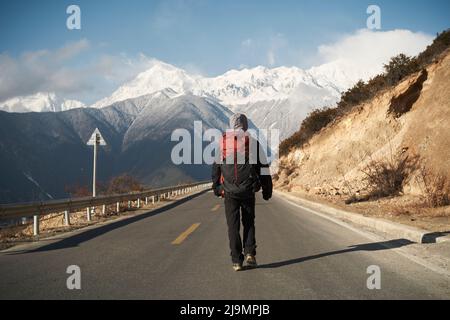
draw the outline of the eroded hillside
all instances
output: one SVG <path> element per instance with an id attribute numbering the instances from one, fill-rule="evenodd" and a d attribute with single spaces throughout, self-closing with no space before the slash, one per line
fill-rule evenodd
<path id="1" fill-rule="evenodd" d="M 405 161 L 405 178 L 401 183 L 401 195 L 423 195 L 425 186 L 423 176 L 425 171 L 429 179 L 450 179 L 450 53 L 448 49 L 441 57 L 424 69 L 408 77 L 393 88 L 381 92 L 373 99 L 356 107 L 352 111 L 333 122 L 311 138 L 309 142 L 301 147 L 293 150 L 280 159 L 280 170 L 276 184 L 279 189 L 308 194 L 347 199 L 362 199 L 374 191 L 368 178 L 373 170 L 377 170 L 375 165 Z"/>

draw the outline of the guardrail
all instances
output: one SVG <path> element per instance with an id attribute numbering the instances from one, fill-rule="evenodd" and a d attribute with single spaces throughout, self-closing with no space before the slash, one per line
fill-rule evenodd
<path id="1" fill-rule="evenodd" d="M 102 206 L 102 213 L 105 214 L 107 205 L 116 204 L 116 212 L 120 213 L 120 203 L 127 201 L 129 209 L 133 201 L 137 201 L 137 208 L 141 208 L 141 200 L 144 200 L 146 205 L 151 197 L 152 204 L 162 199 L 166 199 L 175 196 L 189 193 L 194 190 L 206 189 L 211 187 L 211 183 L 204 181 L 195 183 L 175 186 L 125 194 L 69 199 L 14 204 L 0 205 L 0 219 L 5 218 L 20 218 L 33 216 L 33 231 L 34 235 L 39 235 L 39 216 L 54 213 L 64 212 L 64 217 L 65 225 L 70 225 L 70 212 L 86 208 L 87 220 L 91 222 L 91 215 L 94 207 Z"/>

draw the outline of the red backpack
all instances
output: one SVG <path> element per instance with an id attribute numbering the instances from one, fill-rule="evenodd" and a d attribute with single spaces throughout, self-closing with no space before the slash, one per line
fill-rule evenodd
<path id="1" fill-rule="evenodd" d="M 254 167 L 254 165 L 249 163 L 250 141 L 250 137 L 248 133 L 241 130 L 229 131 L 223 134 L 221 145 L 221 154 L 223 163 L 221 165 L 221 170 L 222 174 L 221 179 L 221 183 L 227 191 L 238 195 L 255 191 L 255 190 L 260 188 L 259 178 Z"/>

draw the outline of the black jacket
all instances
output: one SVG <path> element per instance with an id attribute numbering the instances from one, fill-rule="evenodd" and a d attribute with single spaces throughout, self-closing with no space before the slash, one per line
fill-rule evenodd
<path id="1" fill-rule="evenodd" d="M 223 163 L 223 164 L 214 163 L 212 167 L 212 180 L 214 193 L 219 196 L 222 188 L 225 192 L 225 196 L 235 198 L 239 198 L 244 199 L 253 197 L 255 193 L 262 189 L 264 199 L 269 200 L 272 196 L 272 188 L 273 190 L 272 180 L 270 175 L 261 175 L 261 168 L 269 168 L 269 165 L 265 159 L 260 159 L 260 153 L 259 151 L 261 147 L 259 142 L 257 142 L 257 163 L 250 165 L 237 165 L 243 168 L 250 168 L 251 171 L 248 176 L 250 176 L 246 180 L 235 183 L 235 181 L 221 181 L 222 174 L 226 176 L 227 171 L 236 170 L 236 167 L 232 164 Z"/>

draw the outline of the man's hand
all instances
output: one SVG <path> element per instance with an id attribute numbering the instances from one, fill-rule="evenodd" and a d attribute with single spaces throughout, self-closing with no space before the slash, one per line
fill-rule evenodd
<path id="1" fill-rule="evenodd" d="M 263 199 L 266 201 L 270 200 L 272 196 L 272 194 L 267 193 L 263 192 Z"/>
<path id="2" fill-rule="evenodd" d="M 223 197 L 224 194 L 224 190 L 222 185 L 219 185 L 213 188 L 213 189 L 215 196 L 219 197 Z"/>

